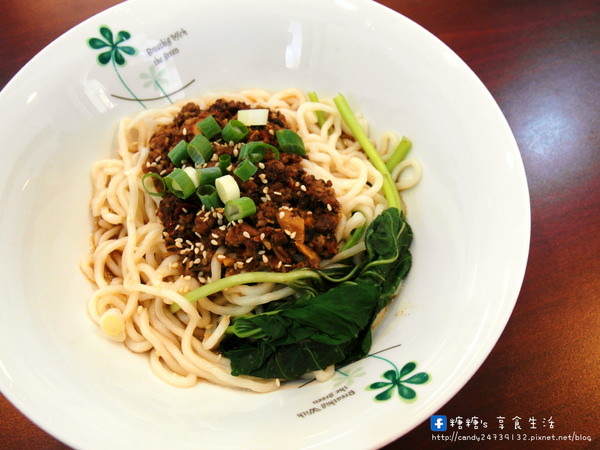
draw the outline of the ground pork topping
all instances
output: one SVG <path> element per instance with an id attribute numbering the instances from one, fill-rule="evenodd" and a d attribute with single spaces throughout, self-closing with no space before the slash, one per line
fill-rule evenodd
<path id="1" fill-rule="evenodd" d="M 257 164 L 257 172 L 244 182 L 234 174 L 240 147 L 244 142 L 261 141 L 277 147 L 276 130 L 287 128 L 285 118 L 277 112 L 270 111 L 267 125 L 251 126 L 245 139 L 240 143 L 226 142 L 216 138 L 212 143 L 216 155 L 203 166 L 217 166 L 218 157 L 225 153 L 231 155 L 232 163 L 227 172 L 237 180 L 241 195 L 251 198 L 256 206 L 256 213 L 239 221 L 229 222 L 224 215 L 223 208 L 207 209 L 195 194 L 184 200 L 169 192 L 165 193 L 158 206 L 158 216 L 164 227 L 163 235 L 169 250 L 178 254 L 182 273 L 203 279 L 210 275 L 211 260 L 215 255 L 226 269 L 225 275 L 243 272 L 264 270 L 284 272 L 303 267 L 317 268 L 322 260 L 335 256 L 338 247 L 335 232 L 340 219 L 340 207 L 330 181 L 321 180 L 305 172 L 302 166 L 302 156 L 281 152 L 279 156 L 267 151 L 263 160 Z M 187 103 L 170 124 L 160 126 L 150 140 L 150 152 L 145 171 L 167 176 L 175 167 L 168 157 L 169 152 L 181 139 L 190 142 L 199 131 L 197 123 L 211 114 L 222 128 L 232 119 L 236 119 L 238 110 L 251 109 L 246 103 L 218 100 L 204 111 L 195 103 Z"/>

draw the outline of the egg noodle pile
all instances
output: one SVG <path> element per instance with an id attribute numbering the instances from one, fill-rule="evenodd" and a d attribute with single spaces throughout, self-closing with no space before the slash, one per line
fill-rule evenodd
<path id="1" fill-rule="evenodd" d="M 253 107 L 266 108 L 283 113 L 289 127 L 302 137 L 308 155 L 302 164 L 306 172 L 324 180 L 331 180 L 341 207 L 341 219 L 336 233 L 341 246 L 356 228 L 371 221 L 387 207 L 386 199 L 380 192 L 383 184 L 382 174 L 370 163 L 357 142 L 352 138 L 332 100 L 309 101 L 305 93 L 295 88 L 273 93 L 257 90 L 208 94 L 159 109 L 145 111 L 121 121 L 118 128 L 116 157 L 96 162 L 92 170 L 93 191 L 91 205 L 94 226 L 89 254 L 81 261 L 81 268 L 95 287 L 89 303 L 89 314 L 109 338 L 122 342 L 132 352 L 148 354 L 151 368 L 156 375 L 168 383 L 181 387 L 194 386 L 199 380 L 261 392 L 278 389 L 280 381 L 230 375 L 230 362 L 216 351 L 220 340 L 233 317 L 252 312 L 262 304 L 289 296 L 294 290 L 269 283 L 235 287 L 192 303 L 182 295 L 200 286 L 199 280 L 180 273 L 177 255 L 167 251 L 163 235 L 163 227 L 157 216 L 157 203 L 160 199 L 147 193 L 142 186 L 141 180 L 149 152 L 148 143 L 157 126 L 170 123 L 186 102 L 196 102 L 203 110 L 218 99 L 242 101 Z M 405 159 L 392 171 L 399 192 L 412 187 L 419 181 L 421 174 L 420 164 L 414 159 Z M 376 147 L 385 162 L 399 140 L 394 134 L 383 134 Z M 322 263 L 326 265 L 350 257 L 359 258 L 365 245 L 357 245 Z M 216 257 L 212 259 L 210 281 L 220 279 L 222 272 L 221 264 Z M 312 374 L 321 380 L 333 374 L 333 368 Z M 316 111 L 324 112 L 325 121 L 321 127 L 317 121 Z M 172 312 L 171 304 L 179 305 L 178 312 Z M 367 129 L 366 121 L 359 117 L 362 126 Z"/>

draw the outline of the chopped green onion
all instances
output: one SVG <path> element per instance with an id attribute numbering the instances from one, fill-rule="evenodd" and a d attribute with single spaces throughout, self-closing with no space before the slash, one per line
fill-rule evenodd
<path id="1" fill-rule="evenodd" d="M 267 124 L 268 122 L 269 109 L 248 109 L 246 110 L 239 110 L 237 114 L 238 120 L 248 126 L 263 126 Z"/>
<path id="2" fill-rule="evenodd" d="M 316 119 L 317 117 L 317 122 L 320 127 L 322 127 L 325 121 L 325 117 L 323 111 L 315 111 Z M 309 92 L 308 95 L 309 100 L 312 102 L 318 103 L 319 101 L 318 95 L 314 92 Z"/>
<path id="3" fill-rule="evenodd" d="M 227 169 L 231 164 L 231 155 L 226 153 L 224 153 L 219 156 L 218 165 L 223 175 L 227 173 Z"/>
<path id="4" fill-rule="evenodd" d="M 179 142 L 169 151 L 168 156 L 169 158 L 176 167 L 180 167 L 184 160 L 188 159 L 189 155 L 187 149 L 188 145 L 186 141 L 183 140 Z"/>
<path id="5" fill-rule="evenodd" d="M 402 209 L 402 202 L 394 181 L 386 165 L 373 145 L 348 104 L 345 98 L 342 94 L 338 94 L 333 100 L 342 118 L 350 129 L 354 137 L 359 143 L 367 156 L 375 168 L 381 172 L 383 176 L 383 184 L 382 188 L 385 196 L 388 203 L 389 207 L 394 207 L 401 211 Z"/>
<path id="6" fill-rule="evenodd" d="M 240 121 L 235 119 L 231 119 L 223 129 L 221 134 L 225 142 L 238 142 L 246 137 L 248 133 L 248 129 L 246 125 Z"/>
<path id="7" fill-rule="evenodd" d="M 301 156 L 307 154 L 301 137 L 295 132 L 291 130 L 287 129 L 281 129 L 276 131 L 276 137 L 280 148 L 283 152 L 288 153 L 293 153 Z"/>
<path id="8" fill-rule="evenodd" d="M 403 136 L 390 157 L 386 163 L 387 168 L 391 172 L 405 157 L 408 153 L 412 146 L 412 142 L 407 138 Z"/>
<path id="9" fill-rule="evenodd" d="M 198 134 L 192 139 L 188 145 L 187 151 L 190 157 L 196 164 L 201 165 L 209 161 L 214 153 L 214 149 L 212 145 L 208 139 L 204 135 Z"/>
<path id="10" fill-rule="evenodd" d="M 215 180 L 215 186 L 217 190 L 219 197 L 224 204 L 231 200 L 235 199 L 240 198 L 240 190 L 238 185 L 233 176 L 229 175 L 225 175 L 220 177 Z"/>
<path id="11" fill-rule="evenodd" d="M 188 176 L 194 185 L 194 188 L 196 188 L 200 185 L 199 174 L 195 168 L 193 167 L 188 166 L 184 168 L 183 169 L 183 170 Z"/>
<path id="12" fill-rule="evenodd" d="M 264 142 L 256 141 L 255 141 L 244 144 L 242 147 L 239 154 L 239 159 L 247 158 L 254 163 L 258 163 L 264 159 L 265 150 L 267 149 L 271 150 L 274 155 L 274 159 L 280 159 L 280 154 L 279 150 L 275 147 L 271 145 Z"/>
<path id="13" fill-rule="evenodd" d="M 125 328 L 125 323 L 121 311 L 117 308 L 113 307 L 104 312 L 100 317 L 99 322 L 100 327 L 102 330 L 109 338 L 119 342 L 124 342 L 126 337 Z"/>
<path id="14" fill-rule="evenodd" d="M 208 209 L 217 208 L 221 206 L 216 188 L 212 185 L 202 185 L 197 189 L 196 193 L 198 197 L 201 201 L 204 206 Z"/>
<path id="15" fill-rule="evenodd" d="M 222 176 L 222 170 L 217 166 L 208 167 L 197 169 L 197 172 L 200 186 L 207 185 L 214 185 L 216 179 Z"/>
<path id="16" fill-rule="evenodd" d="M 212 115 L 210 115 L 198 123 L 197 126 L 201 133 L 209 140 L 221 133 L 221 128 L 216 120 Z"/>
<path id="17" fill-rule="evenodd" d="M 252 215 L 256 213 L 256 206 L 254 202 L 251 198 L 247 197 L 241 197 L 241 198 L 230 200 L 225 203 L 224 212 L 227 219 L 231 222 L 239 220 Z"/>
<path id="18" fill-rule="evenodd" d="M 192 195 L 196 189 L 194 183 L 185 170 L 181 169 L 175 169 L 169 174 L 164 178 L 165 183 L 171 192 L 175 195 L 181 198 L 185 199 Z"/>
<path id="19" fill-rule="evenodd" d="M 238 165 L 236 169 L 234 170 L 234 174 L 244 182 L 251 178 L 257 171 L 258 169 L 254 163 L 249 159 L 243 159 Z"/>
<path id="20" fill-rule="evenodd" d="M 141 180 L 143 189 L 150 195 L 157 196 L 164 196 L 166 187 L 164 181 L 162 177 L 156 173 L 152 172 L 148 172 L 142 176 Z M 152 178 L 152 182 L 154 189 L 150 190 L 146 185 L 146 181 Z M 161 190 L 156 190 L 156 184 L 153 182 L 156 181 L 161 185 Z"/>

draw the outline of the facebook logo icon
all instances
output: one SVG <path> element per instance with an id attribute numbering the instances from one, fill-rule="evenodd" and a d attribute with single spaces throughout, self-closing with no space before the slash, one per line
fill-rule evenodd
<path id="1" fill-rule="evenodd" d="M 430 427 L 431 431 L 437 431 L 442 432 L 447 430 L 447 417 L 444 415 L 434 415 L 430 417 Z"/>

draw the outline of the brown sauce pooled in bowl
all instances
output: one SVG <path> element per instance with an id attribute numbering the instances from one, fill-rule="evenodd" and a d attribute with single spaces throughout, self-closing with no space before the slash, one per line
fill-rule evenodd
<path id="1" fill-rule="evenodd" d="M 256 213 L 236 222 L 228 222 L 223 213 L 223 208 L 207 210 L 195 194 L 184 200 L 167 191 L 158 205 L 158 215 L 164 227 L 163 233 L 168 249 L 178 254 L 182 273 L 203 279 L 211 275 L 210 262 L 220 246 L 226 250 L 217 257 L 226 268 L 225 275 L 260 270 L 284 272 L 304 267 L 318 268 L 321 260 L 333 257 L 337 252 L 338 243 L 334 234 L 340 219 L 340 207 L 330 181 L 318 179 L 304 171 L 301 164 L 303 157 L 295 154 L 281 152 L 278 160 L 269 151 L 258 165 L 258 171 L 245 182 L 233 174 L 237 161 L 237 153 L 241 144 L 251 141 L 262 141 L 277 147 L 275 131 L 287 127 L 285 119 L 280 113 L 270 111 L 267 126 L 249 126 L 249 133 L 243 141 L 235 145 L 218 139 L 212 142 L 216 154 L 205 166 L 217 165 L 218 156 L 226 153 L 231 155 L 232 165 L 228 173 L 237 180 L 241 196 L 251 197 L 256 206 Z M 150 151 L 145 170 L 165 176 L 175 169 L 167 154 L 181 139 L 190 142 L 198 132 L 197 123 L 211 114 L 223 128 L 229 120 L 236 118 L 238 110 L 250 109 L 250 105 L 240 102 L 218 100 L 204 111 L 195 103 L 187 103 L 170 124 L 160 126 L 150 140 Z"/>

